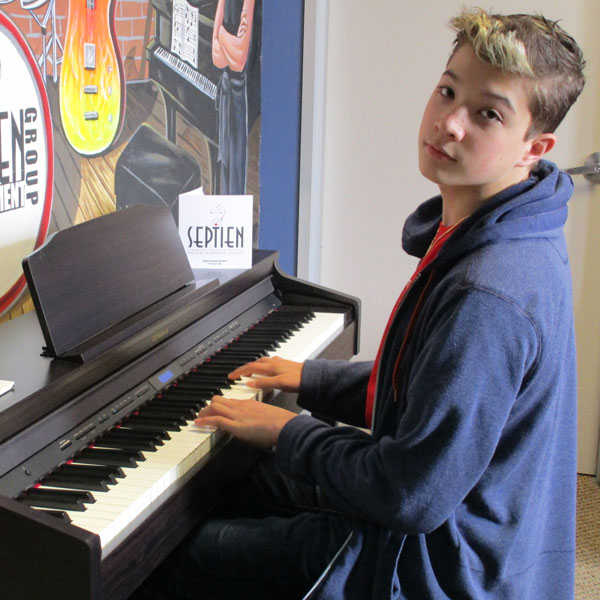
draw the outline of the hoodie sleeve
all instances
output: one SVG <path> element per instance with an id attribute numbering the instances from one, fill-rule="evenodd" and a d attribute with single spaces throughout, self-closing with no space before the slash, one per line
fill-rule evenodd
<path id="1" fill-rule="evenodd" d="M 343 511 L 407 534 L 427 533 L 444 523 L 477 483 L 493 460 L 506 461 L 507 472 L 516 466 L 509 462 L 519 444 L 527 444 L 531 416 L 524 413 L 536 410 L 535 406 L 523 407 L 523 420 L 514 417 L 509 438 L 500 442 L 516 399 L 527 389 L 526 381 L 537 360 L 540 347 L 537 330 L 530 317 L 508 300 L 498 295 L 475 289 L 462 293 L 438 311 L 409 375 L 407 393 L 396 402 L 390 389 L 380 391 L 386 398 L 384 413 L 377 418 L 385 419 L 384 430 L 389 433 L 377 439 L 366 432 L 348 427 L 330 427 L 304 415 L 293 419 L 281 431 L 276 453 L 280 468 L 291 476 L 320 486 L 327 497 Z"/>
<path id="2" fill-rule="evenodd" d="M 303 408 L 351 425 L 365 428 L 365 408 L 366 392 L 373 362 L 356 362 L 325 360 L 313 360 L 304 362 L 298 404 Z"/>

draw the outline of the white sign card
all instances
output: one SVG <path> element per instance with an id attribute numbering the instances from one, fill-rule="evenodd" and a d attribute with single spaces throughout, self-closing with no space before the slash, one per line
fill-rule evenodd
<path id="1" fill-rule="evenodd" d="M 253 198 L 251 195 L 203 195 L 202 187 L 179 195 L 179 233 L 192 268 L 197 269 L 243 269 L 252 267 Z"/>

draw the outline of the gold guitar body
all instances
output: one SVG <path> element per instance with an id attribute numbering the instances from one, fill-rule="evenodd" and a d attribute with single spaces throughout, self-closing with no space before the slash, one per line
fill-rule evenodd
<path id="1" fill-rule="evenodd" d="M 114 30 L 114 0 L 69 0 L 68 22 L 60 78 L 60 94 L 59 101 L 61 121 L 67 140 L 78 153 L 87 156 L 100 155 L 107 151 L 118 136 L 122 124 L 125 102 L 125 90 L 122 65 Z"/>

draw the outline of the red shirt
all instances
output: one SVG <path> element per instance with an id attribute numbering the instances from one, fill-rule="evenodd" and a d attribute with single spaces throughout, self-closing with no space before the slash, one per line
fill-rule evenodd
<path id="1" fill-rule="evenodd" d="M 414 273 L 404 288 L 395 304 L 387 324 L 381 341 L 370 377 L 367 390 L 367 396 L 365 414 L 365 418 L 367 426 L 371 426 L 373 413 L 376 382 L 382 349 L 387 338 L 390 327 L 403 300 L 407 292 L 421 271 L 435 259 L 443 246 L 451 236 L 450 233 L 455 229 L 458 224 L 450 226 L 446 226 L 441 223 L 425 255 L 419 263 Z"/>

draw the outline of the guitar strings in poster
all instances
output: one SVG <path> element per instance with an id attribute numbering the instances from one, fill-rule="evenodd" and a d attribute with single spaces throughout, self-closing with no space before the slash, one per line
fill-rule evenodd
<path id="1" fill-rule="evenodd" d="M 179 196 L 179 233 L 192 268 L 197 269 L 243 269 L 252 267 L 253 198 L 251 195 L 203 195 L 202 187 Z"/>

